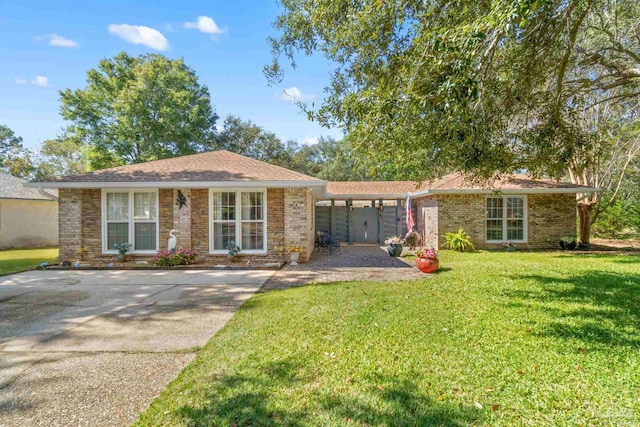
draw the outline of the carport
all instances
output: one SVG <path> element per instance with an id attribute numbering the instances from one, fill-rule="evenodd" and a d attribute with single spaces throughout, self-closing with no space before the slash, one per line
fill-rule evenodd
<path id="1" fill-rule="evenodd" d="M 316 232 L 326 230 L 330 232 L 333 239 L 350 244 L 381 244 L 388 236 L 397 236 L 406 233 L 406 225 L 405 204 L 408 193 L 415 190 L 416 182 L 408 181 L 393 181 L 385 182 L 356 181 L 352 182 L 328 182 L 326 197 L 316 201 L 315 212 L 315 226 Z"/>

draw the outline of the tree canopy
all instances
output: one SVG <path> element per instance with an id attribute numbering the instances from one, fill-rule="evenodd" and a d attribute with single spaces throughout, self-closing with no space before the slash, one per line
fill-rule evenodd
<path id="1" fill-rule="evenodd" d="M 87 71 L 87 88 L 74 90 L 68 89 L 60 93 L 62 117 L 72 122 L 73 136 L 91 146 L 93 154 L 90 159 L 92 168 L 100 168 L 127 163 L 134 163 L 204 151 L 210 147 L 217 117 L 212 107 L 208 87 L 200 85 L 194 71 L 181 60 L 171 60 L 159 54 L 145 54 L 135 58 L 123 52 L 113 58 L 100 60 L 97 68 Z"/>
<path id="2" fill-rule="evenodd" d="M 640 4 L 634 0 L 511 0 L 485 2 L 435 0 L 352 2 L 348 0 L 281 0 L 284 11 L 274 24 L 280 35 L 271 39 L 275 61 L 264 69 L 271 83 L 280 81 L 284 71 L 282 60 L 289 60 L 294 66 L 296 56 L 320 53 L 334 64 L 327 97 L 318 108 L 303 106 L 312 118 L 323 124 L 342 126 L 360 155 L 382 160 L 393 159 L 404 164 L 412 176 L 425 178 L 454 170 L 468 171 L 484 176 L 524 169 L 534 174 L 560 177 L 566 173 L 566 164 L 580 146 L 574 127 L 576 112 L 604 99 L 626 100 L 636 97 L 640 91 Z"/>

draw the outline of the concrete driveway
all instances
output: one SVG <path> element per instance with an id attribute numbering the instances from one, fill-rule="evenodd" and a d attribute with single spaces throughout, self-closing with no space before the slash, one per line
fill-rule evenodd
<path id="1" fill-rule="evenodd" d="M 136 271 L 38 271 L 0 277 L 0 426 L 129 425 L 195 356 L 194 347 L 204 345 L 213 334 L 221 328 L 239 306 L 246 300 L 272 275 L 273 271 Z"/>

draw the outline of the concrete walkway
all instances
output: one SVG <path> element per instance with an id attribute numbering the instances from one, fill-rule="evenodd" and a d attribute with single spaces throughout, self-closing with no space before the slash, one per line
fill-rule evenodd
<path id="1" fill-rule="evenodd" d="M 195 356 L 194 347 L 204 345 L 214 333 L 220 329 L 240 305 L 265 283 L 274 271 L 45 271 L 23 273 L 0 278 L 0 426 L 125 426 L 135 421 L 138 415 Z"/>
<path id="2" fill-rule="evenodd" d="M 313 283 L 323 283 L 341 281 L 392 281 L 424 279 L 430 277 L 417 269 L 413 261 L 406 261 L 402 258 L 390 257 L 385 248 L 374 245 L 355 245 L 351 246 L 343 244 L 337 248 L 316 248 L 309 262 L 294 266 L 287 265 L 282 269 L 276 272 L 265 284 L 261 290 L 263 292 L 276 289 L 281 289 Z"/>

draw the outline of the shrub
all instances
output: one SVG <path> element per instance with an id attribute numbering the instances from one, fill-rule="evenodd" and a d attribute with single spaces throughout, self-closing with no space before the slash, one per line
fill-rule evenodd
<path id="1" fill-rule="evenodd" d="M 197 256 L 197 251 L 193 250 L 185 249 L 180 249 L 174 252 L 166 251 L 161 251 L 156 254 L 152 259 L 152 263 L 158 266 L 164 266 L 162 267 L 184 265 L 192 264 L 195 260 Z"/>
<path id="2" fill-rule="evenodd" d="M 473 250 L 475 249 L 470 237 L 461 226 L 457 232 L 450 232 L 446 233 L 444 246 L 448 248 L 456 251 L 463 252 L 468 249 Z"/>

